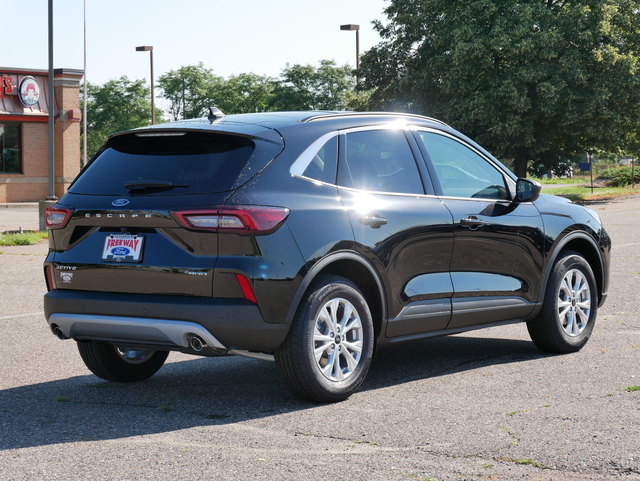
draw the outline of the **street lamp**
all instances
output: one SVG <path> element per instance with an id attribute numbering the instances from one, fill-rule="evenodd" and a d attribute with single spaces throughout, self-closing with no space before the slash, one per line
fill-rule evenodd
<path id="1" fill-rule="evenodd" d="M 353 24 L 345 24 L 340 26 L 340 30 L 349 31 L 354 31 L 355 29 L 356 35 L 356 84 L 359 88 L 359 72 L 358 74 L 359 68 L 359 25 Z"/>
<path id="2" fill-rule="evenodd" d="M 152 125 L 156 124 L 155 123 L 155 107 L 154 96 L 155 98 L 154 91 L 154 79 L 153 58 L 153 46 L 140 46 L 136 47 L 136 51 L 150 51 L 150 59 L 151 81 L 151 108 L 152 112 L 151 113 Z"/>

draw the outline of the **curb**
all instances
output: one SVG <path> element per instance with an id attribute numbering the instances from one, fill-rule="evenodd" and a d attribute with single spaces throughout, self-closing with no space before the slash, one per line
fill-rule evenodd
<path id="1" fill-rule="evenodd" d="M 37 209 L 40 203 L 36 202 L 20 202 L 18 203 L 0 203 L 0 208 L 13 209 L 29 208 L 33 208 Z"/>

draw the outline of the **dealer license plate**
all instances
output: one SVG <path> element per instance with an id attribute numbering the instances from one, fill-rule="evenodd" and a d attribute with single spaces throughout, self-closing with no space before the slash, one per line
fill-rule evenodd
<path id="1" fill-rule="evenodd" d="M 140 262 L 142 258 L 144 240 L 143 236 L 124 234 L 111 234 L 106 236 L 105 242 L 102 254 L 102 260 L 114 262 Z"/>

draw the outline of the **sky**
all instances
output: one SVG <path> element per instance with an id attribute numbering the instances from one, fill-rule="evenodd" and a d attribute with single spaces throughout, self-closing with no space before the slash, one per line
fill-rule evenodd
<path id="1" fill-rule="evenodd" d="M 154 79 L 171 70 L 201 62 L 215 74 L 226 78 L 243 72 L 278 77 L 287 64 L 310 64 L 317 67 L 322 59 L 333 60 L 339 65 L 355 66 L 356 32 L 339 30 L 342 24 L 360 24 L 360 54 L 380 42 L 380 37 L 372 28 L 373 19 L 387 21 L 383 11 L 389 5 L 389 0 L 196 0 L 53 0 L 54 68 L 84 69 L 84 6 L 86 1 L 87 58 L 86 63 L 87 82 L 99 85 L 122 76 L 149 81 L 150 69 L 149 53 L 136 51 L 135 46 L 153 46 Z M 48 0 L 30 0 L 28 12 L 22 10 L 23 2 L 0 0 L 3 46 L 0 52 L 0 67 L 48 69 Z"/>

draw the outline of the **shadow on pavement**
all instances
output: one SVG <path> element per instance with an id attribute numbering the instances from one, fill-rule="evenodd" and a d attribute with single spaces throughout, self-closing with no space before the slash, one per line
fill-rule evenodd
<path id="1" fill-rule="evenodd" d="M 14 449 L 62 443 L 117 439 L 168 432 L 200 426 L 222 425 L 323 407 L 298 400 L 287 389 L 272 363 L 236 357 L 204 358 L 168 363 L 153 377 L 143 382 L 127 384 L 110 383 L 89 375 L 30 385 L 0 391 L 0 450 Z M 508 363 L 534 360 L 545 356 L 528 341 L 467 337 L 448 337 L 386 347 L 378 352 L 361 391 L 372 391 L 422 379 L 434 378 L 464 371 Z"/>

